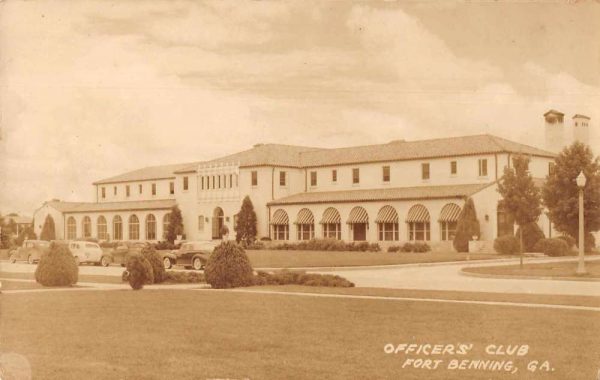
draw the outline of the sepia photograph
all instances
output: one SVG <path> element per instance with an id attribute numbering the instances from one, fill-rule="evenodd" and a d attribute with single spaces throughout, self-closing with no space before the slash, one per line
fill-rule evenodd
<path id="1" fill-rule="evenodd" d="M 202 380 L 367 379 L 600 380 L 600 0 L 0 0 L 0 380 L 198 379 Z"/>

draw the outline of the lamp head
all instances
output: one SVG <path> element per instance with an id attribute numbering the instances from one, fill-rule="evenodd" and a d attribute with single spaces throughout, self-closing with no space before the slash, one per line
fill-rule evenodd
<path id="1" fill-rule="evenodd" d="M 586 183 L 586 178 L 582 170 L 578 176 L 577 175 L 576 182 L 578 187 L 581 188 L 585 187 Z"/>

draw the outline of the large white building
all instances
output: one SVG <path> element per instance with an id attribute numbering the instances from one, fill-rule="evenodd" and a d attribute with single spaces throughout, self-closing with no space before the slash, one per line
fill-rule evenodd
<path id="1" fill-rule="evenodd" d="M 169 209 L 176 204 L 182 209 L 186 239 L 191 240 L 220 239 L 221 226 L 226 225 L 232 231 L 244 196 L 250 196 L 257 215 L 258 237 L 294 241 L 325 237 L 351 241 L 379 242 L 382 246 L 423 239 L 435 247 L 449 246 L 456 227 L 456 220 L 466 198 L 470 197 L 474 200 L 481 227 L 480 240 L 490 243 L 498 236 L 512 231 L 513 227 L 504 214 L 497 189 L 497 182 L 515 154 L 523 154 L 531 157 L 530 172 L 541 181 L 547 175 L 555 155 L 551 152 L 490 135 L 471 136 L 415 141 L 396 140 L 386 144 L 328 149 L 272 144 L 258 144 L 248 150 L 210 161 L 145 168 L 94 182 L 96 201 L 85 203 L 47 201 L 35 214 L 35 229 L 39 234 L 47 214 L 54 219 L 58 239 L 93 237 L 103 240 L 162 240 L 169 220 Z M 543 215 L 539 222 L 548 236 L 552 227 Z"/>

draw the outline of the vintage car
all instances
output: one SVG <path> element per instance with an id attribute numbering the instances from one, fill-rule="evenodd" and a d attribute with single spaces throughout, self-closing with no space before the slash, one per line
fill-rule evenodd
<path id="1" fill-rule="evenodd" d="M 91 263 L 95 265 L 101 265 L 105 267 L 109 265 L 111 261 L 110 254 L 104 253 L 102 249 L 98 244 L 94 242 L 82 241 L 69 241 L 68 246 L 69 250 L 75 259 L 78 265 L 84 263 Z"/>
<path id="2" fill-rule="evenodd" d="M 147 245 L 147 243 L 138 241 L 136 242 L 127 241 L 119 245 L 108 253 L 110 257 L 110 261 L 114 263 L 119 264 L 124 267 L 125 266 L 130 255 L 137 253 L 140 253 L 143 248 Z"/>
<path id="3" fill-rule="evenodd" d="M 48 241 L 36 240 L 25 240 L 22 245 L 22 247 L 16 249 L 10 252 L 9 257 L 9 262 L 14 263 L 17 261 L 26 261 L 30 264 L 34 264 L 40 260 L 41 256 L 49 250 L 50 244 Z"/>
<path id="4" fill-rule="evenodd" d="M 169 269 L 174 265 L 179 265 L 197 270 L 203 269 L 210 255 L 219 243 L 211 241 L 193 241 L 183 243 L 179 249 L 163 254 L 163 262 L 165 269 Z"/>

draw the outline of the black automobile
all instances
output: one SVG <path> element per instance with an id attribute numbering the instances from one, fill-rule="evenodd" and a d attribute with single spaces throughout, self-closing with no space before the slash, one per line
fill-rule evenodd
<path id="1" fill-rule="evenodd" d="M 203 269 L 205 264 L 219 242 L 209 241 L 193 241 L 183 243 L 179 249 L 163 254 L 163 262 L 165 269 L 169 269 L 174 265 L 178 265 L 197 270 Z"/>

